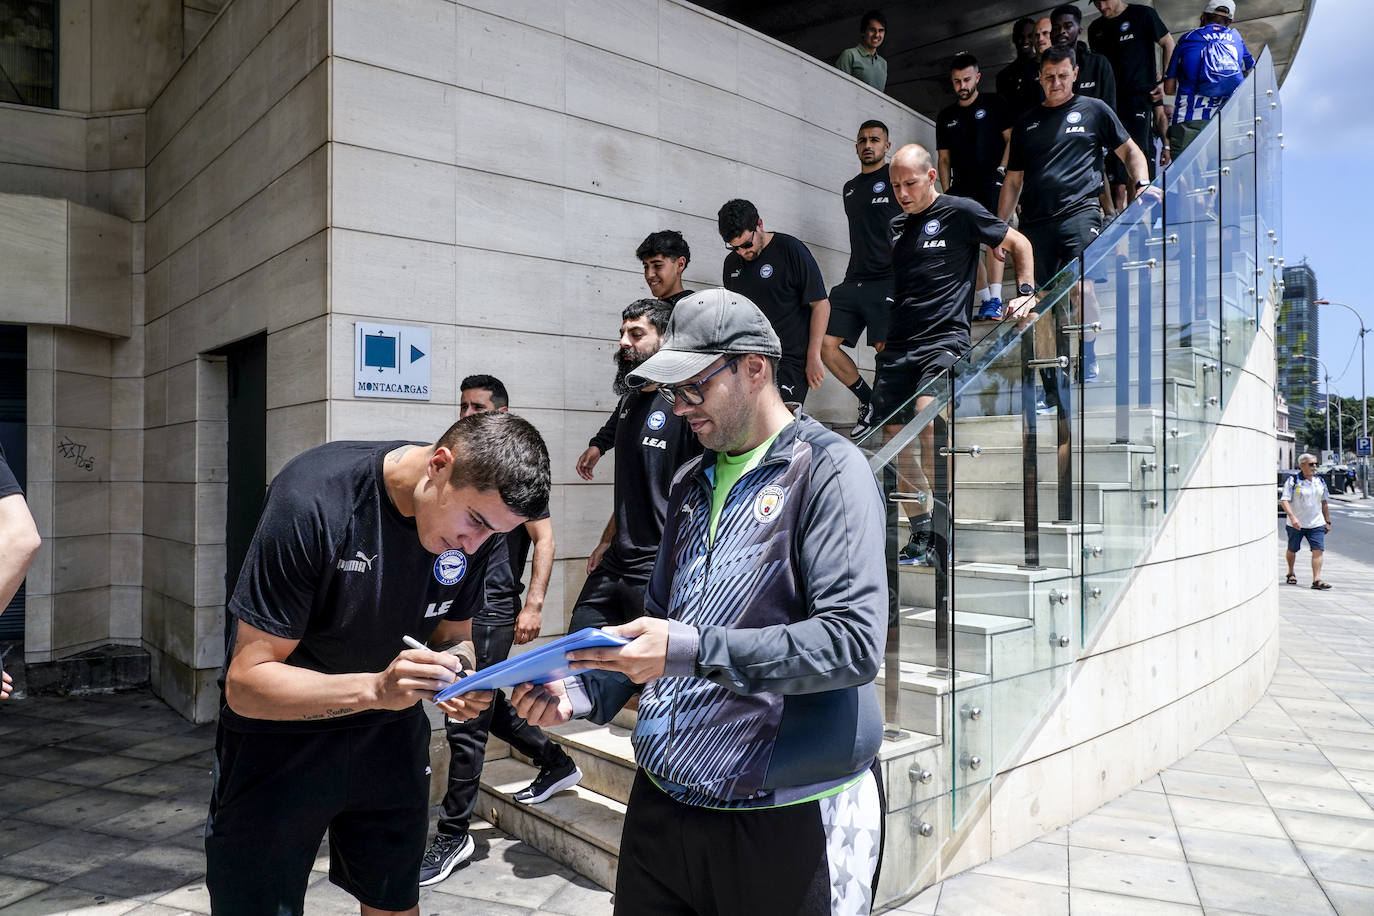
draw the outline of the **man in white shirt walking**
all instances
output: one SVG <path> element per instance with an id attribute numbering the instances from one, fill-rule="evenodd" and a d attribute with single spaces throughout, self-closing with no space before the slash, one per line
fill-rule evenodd
<path id="1" fill-rule="evenodd" d="M 1289 478 L 1284 487 L 1280 502 L 1287 516 L 1287 584 L 1296 585 L 1297 581 L 1294 571 L 1295 560 L 1303 538 L 1307 539 L 1311 554 L 1313 579 L 1311 588 L 1323 591 L 1332 587 L 1320 578 L 1324 552 L 1324 536 L 1331 528 L 1327 486 L 1324 480 L 1315 474 L 1317 460 L 1314 455 L 1305 453 L 1299 456 L 1300 475 Z"/>

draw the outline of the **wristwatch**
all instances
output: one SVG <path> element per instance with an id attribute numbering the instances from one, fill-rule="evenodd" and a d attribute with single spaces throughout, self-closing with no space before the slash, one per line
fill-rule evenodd
<path id="1" fill-rule="evenodd" d="M 1028 283 L 1022 283 L 1018 285 L 1017 291 L 1019 295 L 1024 296 L 1034 295 L 1034 287 Z"/>
<path id="2" fill-rule="evenodd" d="M 1138 191 L 1142 190 L 1150 186 L 1150 182 L 1146 180 L 1142 179 L 1137 181 L 1134 188 Z"/>

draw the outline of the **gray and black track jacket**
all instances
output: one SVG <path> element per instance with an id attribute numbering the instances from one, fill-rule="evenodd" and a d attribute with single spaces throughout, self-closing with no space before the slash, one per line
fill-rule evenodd
<path id="1" fill-rule="evenodd" d="M 841 784 L 869 766 L 881 743 L 882 717 L 873 682 L 884 652 L 888 612 L 882 501 L 875 478 L 852 443 L 801 414 L 779 434 L 758 466 L 737 481 L 722 509 L 714 543 L 707 543 L 716 455 L 710 451 L 680 468 L 670 493 L 664 536 L 646 594 L 646 613 L 671 620 L 666 673 L 643 688 L 633 740 L 637 762 L 671 795 L 683 803 L 714 807 L 763 807 L 804 799 Z M 582 678 L 594 721 L 607 721 L 636 688 L 621 676 L 605 672 Z"/>

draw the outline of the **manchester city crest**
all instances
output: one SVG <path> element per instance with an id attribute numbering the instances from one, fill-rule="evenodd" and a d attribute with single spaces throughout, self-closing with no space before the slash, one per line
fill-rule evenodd
<path id="1" fill-rule="evenodd" d="M 758 522 L 768 522 L 779 514 L 783 505 L 785 496 L 783 489 L 775 483 L 765 487 L 760 491 L 754 502 L 753 513 Z"/>

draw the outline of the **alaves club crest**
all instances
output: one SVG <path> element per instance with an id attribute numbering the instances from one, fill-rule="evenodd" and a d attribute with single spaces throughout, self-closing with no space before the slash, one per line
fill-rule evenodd
<path id="1" fill-rule="evenodd" d="M 436 580 L 443 585 L 453 585 L 460 581 L 465 573 L 467 564 L 467 557 L 461 550 L 451 549 L 445 551 L 436 558 L 433 569 Z"/>

